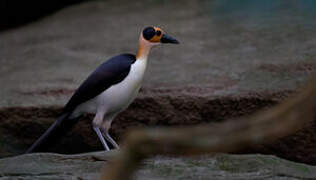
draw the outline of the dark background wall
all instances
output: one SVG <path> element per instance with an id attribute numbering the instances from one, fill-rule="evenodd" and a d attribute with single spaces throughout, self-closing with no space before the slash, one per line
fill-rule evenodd
<path id="1" fill-rule="evenodd" d="M 72 4 L 77 3 L 84 1 L 85 0 L 0 0 L 0 31 L 3 30 L 10 28 L 16 27 L 23 24 L 36 20 L 41 17 L 49 14 L 54 12 L 55 11 Z"/>

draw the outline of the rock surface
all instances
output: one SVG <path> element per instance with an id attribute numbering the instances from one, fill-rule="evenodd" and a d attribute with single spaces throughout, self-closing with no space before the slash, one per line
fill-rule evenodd
<path id="1" fill-rule="evenodd" d="M 231 179 L 280 179 L 285 180 L 308 179 L 316 179 L 316 167 L 288 161 L 273 156 L 263 155 L 234 155 L 219 154 L 215 155 L 207 155 L 196 157 L 168 157 L 158 156 L 147 160 L 143 163 L 142 167 L 136 174 L 136 179 L 142 180 L 175 179 L 214 179 L 218 180 Z M 46 153 L 32 154 L 24 155 L 8 158 L 0 159 L 0 180 L 11 179 L 35 180 L 54 179 L 77 179 L 94 180 L 98 178 L 104 166 L 113 156 L 116 152 L 105 153 L 104 151 L 84 154 L 74 155 L 66 155 Z"/>
<path id="2" fill-rule="evenodd" d="M 166 92 L 144 91 L 140 97 L 132 104 L 128 110 L 119 115 L 113 123 L 110 133 L 118 140 L 124 139 L 124 133 L 133 127 L 184 126 L 206 123 L 215 123 L 225 121 L 233 118 L 252 113 L 259 109 L 266 108 L 278 103 L 285 97 L 290 96 L 293 92 L 287 92 L 267 94 L 249 94 L 246 96 L 227 96 L 219 99 L 215 97 L 195 94 L 191 91 L 188 95 L 185 91 L 175 90 L 176 91 L 169 90 Z M 19 154 L 26 150 L 53 122 L 59 115 L 61 111 L 61 107 L 20 107 L 18 108 L 1 108 L 0 113 L 0 157 L 10 156 Z M 286 159 L 312 164 L 316 164 L 316 157 L 314 152 L 316 151 L 316 135 L 314 130 L 316 127 L 316 121 L 306 125 L 306 128 L 299 131 L 289 136 L 267 144 L 259 144 L 236 153 L 258 153 L 273 154 Z M 92 116 L 84 116 L 74 128 L 74 129 L 62 138 L 57 140 L 55 144 L 51 144 L 43 149 L 44 151 L 70 154 L 73 153 L 80 153 L 92 151 L 102 150 L 103 148 L 96 135 L 91 127 Z"/>

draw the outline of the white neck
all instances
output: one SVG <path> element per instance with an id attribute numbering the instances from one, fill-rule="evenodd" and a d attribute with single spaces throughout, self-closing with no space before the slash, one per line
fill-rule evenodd
<path id="1" fill-rule="evenodd" d="M 154 44 L 147 41 L 147 40 L 143 38 L 142 34 L 141 33 L 139 40 L 138 49 L 136 57 L 137 60 L 147 60 L 149 53 L 153 45 Z"/>

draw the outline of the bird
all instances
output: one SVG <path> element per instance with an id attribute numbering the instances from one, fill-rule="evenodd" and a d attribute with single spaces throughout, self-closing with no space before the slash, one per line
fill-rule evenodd
<path id="1" fill-rule="evenodd" d="M 87 112 L 95 115 L 92 121 L 92 127 L 106 151 L 110 150 L 108 143 L 112 144 L 112 148 L 119 149 L 119 146 L 109 134 L 109 130 L 112 122 L 118 114 L 126 109 L 135 99 L 141 87 L 144 77 L 150 51 L 156 45 L 168 43 L 175 44 L 179 44 L 179 41 L 164 32 L 161 28 L 154 26 L 144 27 L 139 36 L 137 55 L 127 53 L 118 55 L 111 58 L 103 63 L 93 71 L 74 93 L 64 107 L 59 117 L 31 146 L 25 153 L 29 153 L 36 152 L 46 144 L 57 139 L 68 131 L 79 121 L 79 117 Z"/>

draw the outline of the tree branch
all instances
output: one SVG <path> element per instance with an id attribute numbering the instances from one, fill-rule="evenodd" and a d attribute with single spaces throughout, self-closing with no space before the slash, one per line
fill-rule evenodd
<path id="1" fill-rule="evenodd" d="M 316 78 L 305 87 L 302 92 L 295 97 L 291 98 L 280 104 L 268 110 L 261 111 L 250 116 L 241 118 L 231 121 L 214 125 L 208 125 L 191 127 L 171 128 L 154 128 L 142 129 L 131 131 L 128 135 L 124 146 L 116 159 L 108 164 L 102 176 L 102 180 L 111 180 L 130 179 L 142 160 L 150 156 L 159 154 L 172 155 L 195 155 L 212 152 L 228 152 L 240 149 L 253 144 L 265 142 L 278 139 L 294 132 L 301 128 L 305 123 L 313 119 L 315 108 L 316 110 Z"/>

